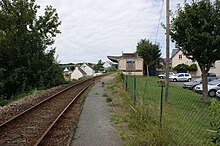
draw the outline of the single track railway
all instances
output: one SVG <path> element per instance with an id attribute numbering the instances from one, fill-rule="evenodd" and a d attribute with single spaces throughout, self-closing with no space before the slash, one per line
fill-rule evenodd
<path id="1" fill-rule="evenodd" d="M 51 96 L 30 108 L 19 114 L 15 116 L 11 119 L 5 122 L 0 125 L 0 145 L 7 144 L 27 146 L 33 146 L 42 145 L 42 142 L 57 122 L 68 109 L 68 108 L 72 107 L 74 103 L 78 98 L 89 86 L 93 84 L 95 80 L 97 80 L 102 77 L 97 77 L 95 78 L 87 79 L 76 83 L 69 87 Z"/>

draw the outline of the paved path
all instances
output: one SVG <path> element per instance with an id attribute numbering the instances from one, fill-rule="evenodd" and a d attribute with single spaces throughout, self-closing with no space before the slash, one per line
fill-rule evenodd
<path id="1" fill-rule="evenodd" d="M 109 76 L 104 78 L 94 86 L 92 90 L 87 97 L 81 114 L 76 132 L 73 140 L 71 144 L 71 146 L 122 146 L 122 142 L 121 141 L 117 135 L 115 128 L 111 125 L 110 120 L 110 115 L 106 101 L 106 97 L 103 97 L 103 93 L 105 93 L 104 89 L 102 86 L 102 82 L 107 82 L 112 79 L 113 79 L 113 76 Z"/>

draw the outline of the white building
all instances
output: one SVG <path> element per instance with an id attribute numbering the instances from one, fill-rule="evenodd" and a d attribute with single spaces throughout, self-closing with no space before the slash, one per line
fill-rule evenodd
<path id="1" fill-rule="evenodd" d="M 106 61 L 103 65 L 104 71 L 110 70 L 112 67 L 112 62 L 108 61 Z"/>
<path id="2" fill-rule="evenodd" d="M 75 69 L 71 74 L 71 79 L 74 79 L 79 80 L 77 79 L 81 78 L 87 74 L 79 67 L 75 67 Z"/>
<path id="3" fill-rule="evenodd" d="M 87 76 L 93 76 L 95 74 L 95 70 L 89 65 L 85 63 L 80 67 L 84 72 L 85 72 Z"/>

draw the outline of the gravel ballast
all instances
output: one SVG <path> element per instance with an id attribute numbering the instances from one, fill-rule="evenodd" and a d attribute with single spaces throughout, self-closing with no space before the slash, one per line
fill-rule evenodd
<path id="1" fill-rule="evenodd" d="M 35 94 L 30 95 L 16 101 L 5 106 L 1 107 L 0 108 L 0 124 L 1 124 L 10 119 L 16 115 L 22 112 L 35 105 L 41 101 L 47 98 L 57 92 L 62 90 L 71 84 L 66 84 L 64 85 L 58 86 L 47 90 L 41 93 Z"/>

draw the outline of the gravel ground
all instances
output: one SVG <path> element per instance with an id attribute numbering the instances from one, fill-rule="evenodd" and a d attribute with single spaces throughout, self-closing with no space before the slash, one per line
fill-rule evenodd
<path id="1" fill-rule="evenodd" d="M 10 119 L 14 116 L 22 112 L 36 104 L 45 99 L 49 96 L 53 95 L 56 92 L 60 91 L 70 85 L 68 84 L 59 86 L 49 89 L 42 93 L 37 94 L 33 94 L 18 100 L 8 105 L 1 107 L 0 108 L 0 124 L 5 122 L 6 121 Z"/>
<path id="2" fill-rule="evenodd" d="M 76 132 L 71 144 L 71 146 L 119 146 L 123 145 L 122 142 L 118 136 L 115 129 L 111 124 L 110 121 L 110 112 L 107 105 L 106 101 L 106 97 L 103 97 L 104 92 L 104 88 L 102 86 L 103 82 L 105 83 L 113 79 L 113 76 L 109 76 L 104 78 L 95 85 L 92 90 L 87 97 L 81 114 Z"/>
<path id="3" fill-rule="evenodd" d="M 71 88 L 68 90 L 45 102 L 33 109 L 23 116 L 16 119 L 11 123 L 2 127 L 1 126 L 0 135 L 0 143 L 17 144 L 26 146 L 33 145 L 37 140 L 54 120 L 55 120 L 60 113 L 79 92 L 80 91 L 86 87 L 84 86 L 88 86 L 88 83 L 93 83 L 91 82 L 93 81 L 89 80 Z M 63 124 L 59 124 L 56 129 L 54 133 L 54 142 L 53 144 L 49 143 L 52 145 L 57 145 L 58 143 L 58 142 L 62 142 L 69 139 L 68 138 L 67 136 L 69 132 L 68 133 L 69 126 L 67 126 L 68 121 L 71 121 L 67 118 L 64 118 L 67 120 L 61 119 Z M 75 107 L 74 103 L 70 106 Z M 66 129 L 63 127 L 67 127 Z M 63 144 L 59 143 L 59 145 Z M 48 145 L 50 144 L 46 144 L 44 145 Z"/>

